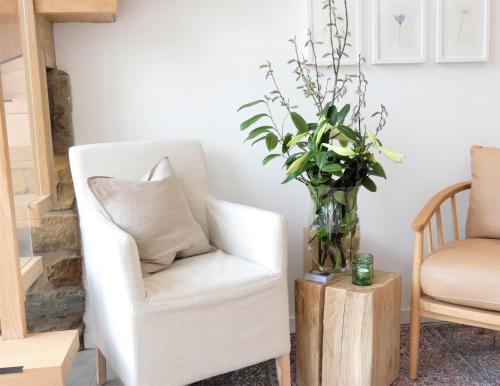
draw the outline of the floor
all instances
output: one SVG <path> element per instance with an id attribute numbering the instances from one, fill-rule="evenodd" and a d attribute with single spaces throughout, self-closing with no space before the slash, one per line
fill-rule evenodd
<path id="1" fill-rule="evenodd" d="M 433 386 L 457 385 L 470 386 L 500 386 L 500 332 L 488 331 L 482 334 L 477 328 L 448 324 L 425 324 L 422 331 L 420 360 L 421 364 L 418 382 L 412 382 L 406 377 L 407 361 L 407 345 L 408 327 L 404 325 L 402 329 L 401 352 L 401 377 L 392 385 L 397 386 Z M 277 382 L 274 361 L 268 361 L 261 364 L 197 383 L 190 386 L 278 386 Z M 79 352 L 66 386 L 96 386 L 94 369 L 95 359 L 95 354 L 93 350 Z M 124 386 L 110 370 L 108 374 L 108 381 L 107 386 Z M 292 371 L 294 374 L 294 352 L 292 352 Z M 292 347 L 295 339 L 292 335 Z"/>

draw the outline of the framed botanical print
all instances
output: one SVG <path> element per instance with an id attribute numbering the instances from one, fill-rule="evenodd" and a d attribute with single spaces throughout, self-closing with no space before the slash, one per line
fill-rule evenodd
<path id="1" fill-rule="evenodd" d="M 344 34 L 347 26 L 350 33 L 348 40 L 349 46 L 346 48 L 344 57 L 341 64 L 346 65 L 354 65 L 358 63 L 358 58 L 362 51 L 362 20 L 361 5 L 363 0 L 347 0 L 347 4 L 348 26 L 345 19 L 346 9 L 345 4 L 343 0 L 335 0 L 334 5 L 336 9 L 336 13 L 339 17 L 337 22 L 340 36 Z M 330 16 L 328 11 L 325 7 L 325 0 L 309 0 L 310 28 L 313 40 L 323 43 L 316 46 L 316 55 L 319 65 L 323 66 L 327 66 L 331 64 L 331 59 L 323 56 L 330 51 Z M 310 62 L 314 60 L 311 48 L 309 54 Z"/>
<path id="2" fill-rule="evenodd" d="M 426 61 L 426 54 L 427 0 L 372 0 L 372 63 L 376 64 L 403 63 L 422 63 Z"/>
<path id="3" fill-rule="evenodd" d="M 436 62 L 468 62 L 485 61 L 489 60 L 490 32 L 490 16 L 491 0 L 437 0 L 437 22 L 436 29 L 437 33 L 436 50 Z"/>

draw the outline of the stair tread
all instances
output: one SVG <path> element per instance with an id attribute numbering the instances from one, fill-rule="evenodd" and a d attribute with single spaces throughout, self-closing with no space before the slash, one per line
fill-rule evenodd
<path id="1" fill-rule="evenodd" d="M 43 215 L 47 213 L 52 208 L 52 199 L 49 195 L 26 194 L 21 195 L 15 195 L 14 199 L 16 215 L 16 219 L 18 227 L 28 227 L 32 226 L 35 227 L 40 226 L 40 221 Z"/>
<path id="2" fill-rule="evenodd" d="M 43 273 L 43 261 L 41 256 L 33 256 L 31 257 L 21 257 L 20 262 L 21 274 L 23 282 L 23 286 L 25 291 L 30 288 Z"/>

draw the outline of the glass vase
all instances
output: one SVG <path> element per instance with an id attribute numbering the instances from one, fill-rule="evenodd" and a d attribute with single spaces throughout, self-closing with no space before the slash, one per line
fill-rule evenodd
<path id="1" fill-rule="evenodd" d="M 307 247 L 309 256 L 315 264 L 317 269 L 322 272 L 344 272 L 350 269 L 352 258 L 359 248 L 359 224 L 357 209 L 357 199 L 359 187 L 341 188 L 334 188 L 326 186 L 309 187 L 313 208 L 312 212 L 313 216 L 312 222 L 308 229 L 307 240 Z"/>

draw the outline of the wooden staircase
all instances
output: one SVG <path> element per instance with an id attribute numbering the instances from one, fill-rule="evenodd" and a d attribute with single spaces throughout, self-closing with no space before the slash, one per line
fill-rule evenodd
<path id="1" fill-rule="evenodd" d="M 0 386 L 63 386 L 79 346 L 78 330 L 29 334 L 27 330 L 24 306 L 25 293 L 35 282 L 43 272 L 42 257 L 19 257 L 18 229 L 29 232 L 31 228 L 40 226 L 44 214 L 51 210 L 55 195 L 54 173 L 46 74 L 46 68 L 56 66 L 52 27 L 52 22 L 114 22 L 117 9 L 117 0 L 0 0 L 0 104 L 0 319 L 2 336 L 0 336 Z"/>
<path id="2" fill-rule="evenodd" d="M 25 56 L 20 56 L 3 62 L 0 66 L 0 72 L 2 81 L 5 115 L 9 147 L 9 151 L 13 181 L 14 197 L 17 225 L 21 228 L 39 226 L 42 216 L 51 209 L 51 199 L 50 191 L 44 192 L 40 179 L 41 174 L 38 168 L 38 147 L 48 145 L 37 143 L 37 138 L 31 126 L 30 113 L 28 105 Z"/>

